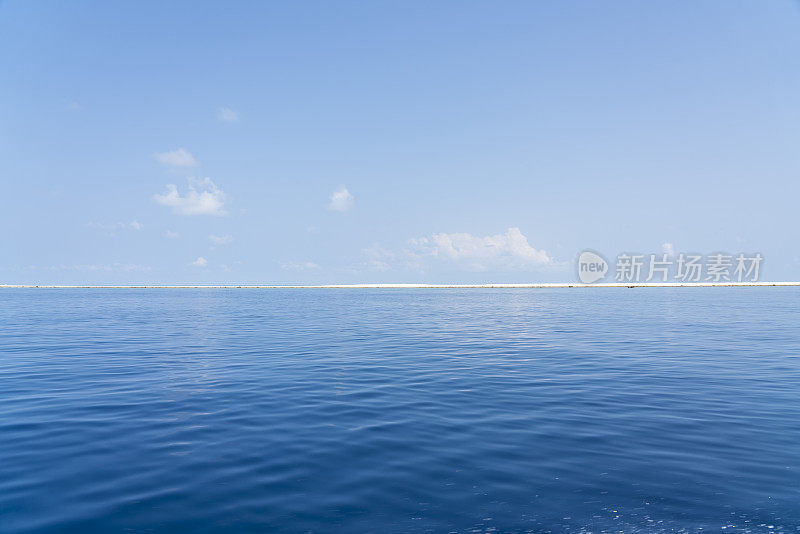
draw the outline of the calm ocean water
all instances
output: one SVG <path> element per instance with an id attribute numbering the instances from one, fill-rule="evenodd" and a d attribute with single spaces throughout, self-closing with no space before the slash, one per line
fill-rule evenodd
<path id="1" fill-rule="evenodd" d="M 796 288 L 762 288 L 483 290 L 0 290 L 0 532 L 573 532 L 634 531 L 797 532 L 800 526 L 800 291 Z"/>

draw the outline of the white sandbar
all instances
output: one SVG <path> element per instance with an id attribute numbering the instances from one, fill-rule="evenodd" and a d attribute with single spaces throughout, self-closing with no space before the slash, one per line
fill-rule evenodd
<path id="1" fill-rule="evenodd" d="M 744 287 L 767 286 L 800 286 L 800 281 L 792 282 L 708 282 L 686 283 L 609 283 L 593 284 L 571 283 L 498 283 L 476 284 L 432 284 L 410 283 L 370 284 L 336 284 L 314 285 L 40 285 L 22 284 L 18 285 L 6 284 L 0 284 L 0 288 L 41 288 L 64 289 L 78 288 L 105 289 L 473 289 L 558 288 L 626 288 L 649 287 Z"/>

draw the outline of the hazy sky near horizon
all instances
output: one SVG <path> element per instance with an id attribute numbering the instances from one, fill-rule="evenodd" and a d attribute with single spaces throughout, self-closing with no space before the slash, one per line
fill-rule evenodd
<path id="1" fill-rule="evenodd" d="M 552 2 L 0 2 L 0 199 L 0 283 L 185 283 L 522 282 L 575 280 L 573 261 L 578 252 L 589 247 L 612 259 L 620 252 L 760 252 L 764 258 L 762 280 L 800 280 L 798 207 L 800 168 L 800 7 L 793 1 L 586 2 Z"/>

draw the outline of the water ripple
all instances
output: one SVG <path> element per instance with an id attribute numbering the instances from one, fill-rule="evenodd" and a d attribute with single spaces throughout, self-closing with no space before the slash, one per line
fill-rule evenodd
<path id="1" fill-rule="evenodd" d="M 0 532 L 214 531 L 263 532 L 795 532 L 800 525 L 800 337 L 796 316 L 800 290 L 768 287 L 628 290 L 238 290 L 3 290 L 0 309 Z"/>

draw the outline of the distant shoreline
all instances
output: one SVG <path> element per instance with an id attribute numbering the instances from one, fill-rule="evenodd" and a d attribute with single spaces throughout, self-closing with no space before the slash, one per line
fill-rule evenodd
<path id="1" fill-rule="evenodd" d="M 719 283 L 709 282 L 685 283 L 616 283 L 594 284 L 568 283 L 500 283 L 478 284 L 337 284 L 311 285 L 60 285 L 44 284 L 40 285 L 32 284 L 0 284 L 0 289 L 119 289 L 521 289 L 528 288 L 532 289 L 557 288 L 628 288 L 651 287 L 728 287 L 800 286 L 800 282 L 723 282 Z"/>

